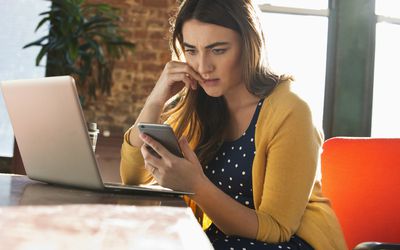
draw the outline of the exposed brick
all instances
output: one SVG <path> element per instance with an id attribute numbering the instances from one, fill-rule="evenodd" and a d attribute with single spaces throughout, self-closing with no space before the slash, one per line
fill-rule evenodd
<path id="1" fill-rule="evenodd" d="M 146 38 L 148 33 L 147 32 L 146 30 L 135 30 L 133 34 L 133 36 L 136 40 L 140 39 L 144 39 Z"/>
<path id="2" fill-rule="evenodd" d="M 169 3 L 168 5 L 168 0 L 143 0 L 143 6 L 145 7 L 149 7 L 164 8 L 168 7 Z"/>
<path id="3" fill-rule="evenodd" d="M 149 37 L 150 39 L 161 40 L 167 40 L 168 34 L 167 36 L 166 32 L 154 31 L 153 32 L 149 32 Z"/>
<path id="4" fill-rule="evenodd" d="M 157 56 L 155 52 L 142 51 L 135 53 L 135 58 L 138 62 L 139 64 L 140 62 L 141 61 L 153 61 L 157 59 Z"/>
<path id="5" fill-rule="evenodd" d="M 159 72 L 163 69 L 163 65 L 152 63 L 144 63 L 143 66 L 143 72 L 150 72 L 154 73 L 155 72 Z"/>
<path id="6" fill-rule="evenodd" d="M 113 76 L 114 83 L 111 90 L 111 95 L 107 96 L 102 96 L 99 94 L 96 100 L 88 100 L 84 108 L 85 118 L 89 121 L 97 122 L 100 129 L 102 130 L 106 129 L 112 132 L 121 133 L 130 127 L 136 119 L 144 103 L 159 77 L 165 64 L 171 57 L 167 38 L 169 34 L 169 18 L 172 14 L 172 10 L 177 7 L 176 0 L 88 0 L 89 3 L 106 3 L 116 7 L 120 8 L 122 21 L 120 25 L 126 32 L 124 35 L 126 39 L 135 43 L 135 51 L 132 53 L 128 51 L 125 52 L 126 57 L 116 61 Z"/>

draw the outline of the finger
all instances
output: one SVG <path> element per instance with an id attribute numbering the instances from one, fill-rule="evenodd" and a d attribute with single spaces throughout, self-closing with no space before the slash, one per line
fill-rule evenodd
<path id="1" fill-rule="evenodd" d="M 145 165 L 146 170 L 152 175 L 155 181 L 155 183 L 159 183 L 160 173 L 159 169 L 149 164 L 147 165 Z"/>
<path id="2" fill-rule="evenodd" d="M 144 166 L 145 169 L 150 173 L 152 173 L 154 168 L 155 167 L 151 166 L 151 164 L 146 163 Z"/>
<path id="3" fill-rule="evenodd" d="M 152 155 L 158 158 L 159 160 L 161 157 L 158 153 L 153 150 L 154 149 L 149 146 L 150 145 L 144 144 L 145 149 Z"/>
<path id="4" fill-rule="evenodd" d="M 189 64 L 181 62 L 174 62 L 170 68 L 170 72 L 173 73 L 185 73 L 189 74 L 190 77 L 197 81 L 202 82 L 204 81 L 200 74 L 192 68 Z"/>
<path id="5" fill-rule="evenodd" d="M 141 150 L 145 164 L 151 164 L 151 166 L 156 166 L 154 167 L 161 166 L 161 156 L 159 156 L 156 152 L 152 152 L 150 151 L 154 149 L 149 150 L 149 146 L 145 144 L 143 144 L 141 148 Z"/>
<path id="6" fill-rule="evenodd" d="M 168 150 L 158 142 L 151 137 L 143 133 L 140 133 L 139 135 L 140 137 L 144 142 L 146 144 L 152 148 L 161 158 L 165 158 L 169 157 L 170 154 Z M 148 149 L 145 150 L 148 151 Z M 160 160 L 159 158 L 158 160 Z M 145 147 L 146 149 L 146 146 Z"/>
<path id="7" fill-rule="evenodd" d="M 171 79 L 175 82 L 182 82 L 184 83 L 186 88 L 191 89 L 189 88 L 195 89 L 197 84 L 196 84 L 194 80 L 189 77 L 186 73 L 175 73 L 170 75 Z"/>
<path id="8" fill-rule="evenodd" d="M 179 140 L 179 144 L 182 151 L 186 159 L 190 161 L 191 162 L 197 162 L 198 160 L 197 156 L 194 152 L 190 147 L 188 142 L 185 136 L 184 136 Z"/>
<path id="9" fill-rule="evenodd" d="M 197 89 L 198 81 L 197 81 L 190 76 L 189 74 L 185 74 L 186 77 L 190 79 L 191 84 L 191 88 L 194 90 L 195 90 Z"/>

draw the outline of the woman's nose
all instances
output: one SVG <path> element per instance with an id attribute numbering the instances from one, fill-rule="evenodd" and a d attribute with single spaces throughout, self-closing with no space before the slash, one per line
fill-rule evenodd
<path id="1" fill-rule="evenodd" d="M 198 67 L 197 71 L 202 75 L 207 75 L 207 74 L 212 72 L 215 68 L 215 67 L 211 60 L 205 55 L 200 55 L 198 59 Z"/>

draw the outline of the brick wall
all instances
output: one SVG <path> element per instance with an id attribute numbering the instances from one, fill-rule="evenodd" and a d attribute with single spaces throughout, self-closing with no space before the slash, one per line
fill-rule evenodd
<path id="1" fill-rule="evenodd" d="M 117 63 L 113 75 L 114 81 L 110 96 L 99 96 L 96 101 L 90 101 L 84 108 L 85 116 L 88 122 L 96 122 L 102 131 L 108 130 L 112 133 L 121 134 L 133 124 L 137 117 L 147 97 L 157 80 L 166 62 L 170 61 L 171 55 L 168 43 L 169 30 L 170 26 L 168 20 L 177 6 L 176 0 L 89 0 L 93 3 L 99 2 L 108 4 L 120 8 L 123 19 L 122 28 L 127 31 L 126 39 L 136 44 L 135 52 L 127 52 L 127 57 Z"/>

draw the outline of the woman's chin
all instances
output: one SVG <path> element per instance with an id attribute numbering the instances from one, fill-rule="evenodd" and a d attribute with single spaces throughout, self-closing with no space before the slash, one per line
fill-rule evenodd
<path id="1" fill-rule="evenodd" d="M 218 97 L 222 96 L 222 93 L 221 92 L 214 89 L 215 90 L 205 89 L 204 90 L 205 92 L 208 96 L 217 98 Z"/>

